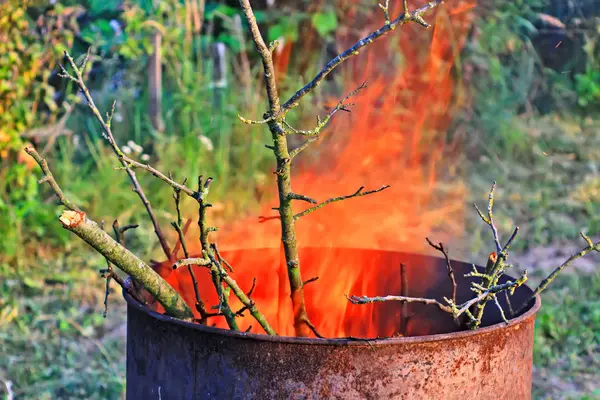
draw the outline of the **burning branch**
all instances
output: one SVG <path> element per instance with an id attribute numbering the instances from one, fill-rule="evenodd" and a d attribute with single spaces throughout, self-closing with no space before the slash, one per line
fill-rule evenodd
<path id="1" fill-rule="evenodd" d="M 136 281 L 143 285 L 165 309 L 168 314 L 176 318 L 189 319 L 193 316 L 192 312 L 178 293 L 151 268 L 127 249 L 113 239 L 97 224 L 65 197 L 50 171 L 46 161 L 40 157 L 35 149 L 28 147 L 24 150 L 39 164 L 46 177 L 41 180 L 47 182 L 66 208 L 70 209 L 63 212 L 59 219 L 64 227 L 80 237 L 112 263 L 129 275 Z"/>

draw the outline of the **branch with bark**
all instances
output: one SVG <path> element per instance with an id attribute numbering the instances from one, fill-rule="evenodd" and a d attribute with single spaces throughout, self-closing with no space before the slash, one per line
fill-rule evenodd
<path id="1" fill-rule="evenodd" d="M 184 319 L 191 319 L 193 315 L 192 311 L 178 293 L 148 265 L 112 238 L 95 222 L 69 200 L 65 196 L 52 174 L 45 160 L 41 158 L 35 149 L 29 147 L 24 150 L 32 156 L 41 168 L 44 174 L 43 182 L 47 182 L 62 203 L 68 210 L 64 211 L 59 219 L 65 229 L 69 230 L 86 242 L 113 264 L 117 266 L 145 288 L 165 309 L 168 314 L 174 317 Z"/>
<path id="2" fill-rule="evenodd" d="M 485 269 L 481 273 L 473 264 L 473 271 L 464 275 L 465 277 L 478 278 L 481 282 L 472 282 L 470 288 L 476 296 L 461 304 L 456 304 L 456 283 L 454 277 L 454 273 L 447 250 L 442 243 L 436 244 L 426 239 L 430 246 L 443 253 L 452 287 L 452 299 L 444 297 L 443 302 L 436 299 L 393 295 L 372 297 L 351 295 L 346 297 L 353 304 L 367 304 L 377 302 L 398 301 L 404 304 L 413 303 L 419 303 L 436 306 L 443 311 L 451 314 L 455 320 L 464 315 L 468 316 L 467 326 L 476 330 L 481 324 L 485 308 L 488 302 L 492 301 L 499 310 L 502 319 L 507 323 L 509 322 L 497 296 L 501 293 L 505 294 L 510 317 L 517 316 L 524 311 L 539 294 L 567 267 L 576 259 L 583 257 L 593 251 L 600 252 L 600 242 L 595 244 L 589 237 L 582 233 L 582 237 L 588 245 L 570 257 L 547 277 L 540 284 L 520 307 L 514 312 L 509 296 L 528 280 L 527 271 L 523 272 L 519 278 L 500 284 L 499 279 L 511 265 L 507 263 L 508 251 L 517 236 L 519 230 L 517 226 L 503 247 L 500 243 L 499 235 L 493 219 L 493 212 L 494 194 L 496 186 L 495 181 L 488 196 L 487 215 L 484 215 L 478 207 L 474 205 L 479 217 L 490 227 L 497 252 L 492 252 L 487 261 Z"/>
<path id="3" fill-rule="evenodd" d="M 349 111 L 350 104 L 345 101 L 366 86 L 361 85 L 339 102 L 323 119 L 317 118 L 317 126 L 310 130 L 299 130 L 292 127 L 285 119 L 287 113 L 297 105 L 299 101 L 318 87 L 328 75 L 348 59 L 359 54 L 359 50 L 402 25 L 409 22 L 415 22 L 428 27 L 423 15 L 441 4 L 441 0 L 435 0 L 422 7 L 410 12 L 405 0 L 403 14 L 391 21 L 389 15 L 389 1 L 382 7 L 386 20 L 383 26 L 338 55 L 325 65 L 308 84 L 301 88 L 281 106 L 272 55 L 276 43 L 266 44 L 259 28 L 249 0 L 238 0 L 246 18 L 253 41 L 263 63 L 263 73 L 269 107 L 262 120 L 252 120 L 239 116 L 242 122 L 248 124 L 267 124 L 271 133 L 273 144 L 266 146 L 275 153 L 277 184 L 279 196 L 278 217 L 262 217 L 261 221 L 278 218 L 281 224 L 283 246 L 285 255 L 293 309 L 296 336 L 308 336 L 312 333 L 319 336 L 309 318 L 306 310 L 302 278 L 295 225 L 297 219 L 314 211 L 330 203 L 381 191 L 385 189 L 387 184 L 374 191 L 362 192 L 363 188 L 351 195 L 335 197 L 299 213 L 295 213 L 292 206 L 292 200 L 301 199 L 292 191 L 291 176 L 291 168 L 292 160 L 318 137 L 334 115 L 340 111 Z M 303 144 L 293 150 L 289 151 L 287 137 L 290 133 L 310 137 Z"/>

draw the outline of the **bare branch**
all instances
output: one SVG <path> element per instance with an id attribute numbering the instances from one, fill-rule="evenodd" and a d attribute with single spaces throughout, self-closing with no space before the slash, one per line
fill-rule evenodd
<path id="1" fill-rule="evenodd" d="M 516 313 L 517 315 L 523 311 L 535 297 L 547 288 L 550 283 L 566 268 L 574 261 L 584 256 L 593 251 L 600 252 L 600 242 L 594 244 L 589 237 L 587 237 L 584 233 L 580 233 L 582 237 L 589 245 L 578 252 L 569 257 L 565 262 L 558 267 L 547 277 L 540 283 L 529 297 L 519 308 Z"/>
<path id="2" fill-rule="evenodd" d="M 413 297 L 399 296 L 387 295 L 389 296 L 377 296 L 373 297 L 363 296 L 346 296 L 349 301 L 353 304 L 367 304 L 377 302 L 398 301 L 404 303 L 421 303 L 431 305 L 435 305 L 441 309 L 441 310 L 452 314 L 452 308 L 434 299 Z"/>
<path id="3" fill-rule="evenodd" d="M 243 11 L 249 26 L 250 31 L 257 50 L 261 56 L 264 72 L 264 77 L 266 85 L 271 115 L 274 116 L 279 112 L 280 107 L 275 76 L 275 72 L 270 48 L 266 45 L 260 31 L 254 14 L 251 6 L 249 0 L 238 0 Z"/>
<path id="4" fill-rule="evenodd" d="M 384 14 L 385 20 L 385 24 L 388 25 L 390 24 L 389 5 L 389 0 L 385 0 L 385 2 L 384 4 L 378 3 L 378 5 L 382 10 Z"/>
<path id="5" fill-rule="evenodd" d="M 324 119 L 317 117 L 317 126 L 311 130 L 298 130 L 289 125 L 285 119 L 281 120 L 288 129 L 289 129 L 288 134 L 296 134 L 304 136 L 312 137 L 319 136 L 323 128 L 325 128 L 328 123 L 335 114 L 339 111 L 351 112 L 350 111 L 349 107 L 353 106 L 353 103 L 345 103 L 350 97 L 355 95 L 362 89 L 366 88 L 366 82 L 363 82 L 362 84 L 337 103 L 335 107 L 326 115 Z"/>
<path id="6" fill-rule="evenodd" d="M 289 152 L 289 156 L 290 160 L 292 160 L 299 154 L 304 150 L 313 142 L 319 139 L 319 137 L 313 137 L 315 138 L 310 138 L 306 140 L 303 144 L 294 149 Z"/>
<path id="7" fill-rule="evenodd" d="M 130 224 L 123 227 L 120 227 L 119 223 L 117 219 L 115 219 L 112 226 L 115 234 L 115 238 L 119 244 L 120 244 L 126 248 L 124 234 L 127 230 L 131 229 L 135 229 L 139 227 L 139 225 L 137 224 Z"/>
<path id="8" fill-rule="evenodd" d="M 471 307 L 476 304 L 491 297 L 497 293 L 506 290 L 512 293 L 518 287 L 524 284 L 528 280 L 527 271 L 525 271 L 521 277 L 515 281 L 507 281 L 506 283 L 492 286 L 479 294 L 479 295 L 460 305 L 454 305 L 450 299 L 445 299 L 446 302 L 450 304 L 454 318 L 457 318 L 464 313 L 468 312 Z M 476 322 L 475 327 L 479 326 L 482 317 L 475 317 L 474 319 Z"/>
<path id="9" fill-rule="evenodd" d="M 234 270 L 230 263 L 225 260 L 220 253 L 218 247 L 216 243 L 212 243 L 211 246 L 216 254 L 220 262 L 222 262 L 229 270 L 232 274 L 234 271 Z"/>
<path id="10" fill-rule="evenodd" d="M 321 208 L 328 204 L 352 198 L 359 197 L 375 193 L 380 192 L 390 187 L 389 185 L 384 185 L 378 189 L 373 190 L 369 191 L 363 192 L 364 187 L 360 187 L 356 192 L 350 195 L 342 196 L 331 198 L 321 203 L 317 204 L 317 205 L 295 215 L 294 214 L 294 219 L 296 220 Z"/>
<path id="11" fill-rule="evenodd" d="M 488 205 L 487 209 L 488 213 L 487 217 L 483 214 L 481 210 L 478 208 L 476 204 L 473 204 L 476 210 L 483 222 L 490 226 L 491 230 L 492 230 L 497 253 L 500 254 L 502 251 L 502 247 L 499 240 L 498 232 L 493 220 L 493 211 L 494 195 L 496 184 L 496 182 L 494 182 L 488 196 Z"/>
<path id="12" fill-rule="evenodd" d="M 164 235 L 160 227 L 149 202 L 138 181 L 134 171 L 130 167 L 130 161 L 117 145 L 111 130 L 110 122 L 106 123 L 100 112 L 96 106 L 92 97 L 84 81 L 83 72 L 77 65 L 69 53 L 65 50 L 64 54 L 75 74 L 75 78 L 71 75 L 61 66 L 64 76 L 73 81 L 78 85 L 86 100 L 90 109 L 102 127 L 104 137 L 108 141 L 127 173 L 133 186 L 135 191 L 144 205 L 151 220 L 157 237 L 165 255 L 169 257 L 169 249 Z M 113 104 L 113 113 L 114 111 L 114 102 Z M 109 118 L 112 119 L 112 113 Z"/>
<path id="13" fill-rule="evenodd" d="M 406 9 L 404 14 L 389 23 L 386 22 L 381 28 L 357 42 L 351 47 L 338 55 L 326 64 L 323 68 L 309 83 L 299 90 L 288 100 L 281 106 L 283 112 L 286 112 L 293 108 L 301 99 L 313 90 L 336 68 L 345 61 L 350 58 L 359 54 L 359 50 L 368 45 L 374 41 L 390 32 L 399 26 L 412 21 L 416 22 L 427 27 L 429 26 L 423 19 L 422 15 L 440 5 L 443 0 L 434 0 L 419 8 L 412 12 L 407 12 Z M 242 1 L 240 3 L 247 3 L 248 1 Z"/>
<path id="14" fill-rule="evenodd" d="M 274 120 L 274 116 L 269 116 L 271 117 L 261 120 L 255 120 L 247 119 L 239 115 L 238 116 L 238 117 L 240 120 L 242 122 L 249 125 L 262 124 L 266 124 Z"/>
<path id="15" fill-rule="evenodd" d="M 57 183 L 51 171 L 48 166 L 47 161 L 40 156 L 36 150 L 32 147 L 25 147 L 25 152 L 31 156 L 35 160 L 42 170 L 45 176 L 38 181 L 39 184 L 47 182 L 58 198 L 63 205 L 69 209 L 75 211 L 81 211 L 75 204 L 68 200 Z"/>
<path id="16" fill-rule="evenodd" d="M 305 286 L 310 283 L 315 282 L 320 278 L 318 276 L 314 276 L 316 277 L 313 277 L 303 282 L 303 286 Z"/>
<path id="17" fill-rule="evenodd" d="M 497 296 L 494 296 L 494 301 L 496 305 L 500 312 L 501 316 L 501 317 L 506 324 L 510 323 L 509 322 L 507 319 L 503 309 L 500 304 L 498 300 Z M 504 293 L 507 294 L 506 290 Z M 508 294 L 507 297 L 508 299 Z"/>
<path id="18" fill-rule="evenodd" d="M 317 204 L 319 203 L 315 200 L 304 195 L 302 195 L 294 193 L 289 193 L 287 197 L 288 197 L 289 200 L 298 200 L 307 202 L 313 204 Z"/>
<path id="19" fill-rule="evenodd" d="M 439 251 L 444 255 L 448 272 L 448 276 L 450 280 L 452 287 L 452 300 L 455 304 L 456 300 L 456 295 L 457 287 L 454 270 L 451 264 L 448 253 L 441 242 L 437 245 L 431 242 L 429 238 L 426 238 L 426 240 L 430 246 Z"/>
<path id="20" fill-rule="evenodd" d="M 220 278 L 230 288 L 242 303 L 250 312 L 268 335 L 276 335 L 276 333 L 270 325 L 263 314 L 258 310 L 253 300 L 242 290 L 234 279 L 229 276 L 227 272 L 215 258 L 211 255 L 212 264 L 210 268 L 218 273 Z M 251 293 L 253 288 L 248 292 Z"/>

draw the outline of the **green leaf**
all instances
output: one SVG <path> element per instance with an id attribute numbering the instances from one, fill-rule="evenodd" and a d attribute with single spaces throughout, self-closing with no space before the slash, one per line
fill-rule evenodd
<path id="1" fill-rule="evenodd" d="M 326 11 L 313 14 L 311 20 L 313 26 L 318 33 L 322 37 L 326 37 L 330 32 L 334 31 L 337 27 L 338 23 L 336 14 L 332 11 Z"/>

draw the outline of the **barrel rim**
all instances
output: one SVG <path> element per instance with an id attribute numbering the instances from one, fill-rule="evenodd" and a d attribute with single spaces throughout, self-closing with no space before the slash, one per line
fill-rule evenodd
<path id="1" fill-rule="evenodd" d="M 123 295 L 128 305 L 159 321 L 180 326 L 204 333 L 234 338 L 267 342 L 291 344 L 300 344 L 346 346 L 379 346 L 413 344 L 422 344 L 450 340 L 454 340 L 478 336 L 519 325 L 535 317 L 541 306 L 541 299 L 539 294 L 535 296 L 535 300 L 528 310 L 519 316 L 508 321 L 499 323 L 474 330 L 470 330 L 439 334 L 406 337 L 370 338 L 309 338 L 289 336 L 273 336 L 265 334 L 234 331 L 186 321 L 155 312 L 146 306 L 139 303 L 124 290 Z M 432 258 L 441 259 L 440 257 L 420 254 L 401 252 L 403 253 Z M 527 289 L 531 290 L 528 285 L 524 285 Z M 450 260 L 454 262 L 464 262 L 456 260 Z M 380 250 L 385 252 L 390 250 Z"/>

